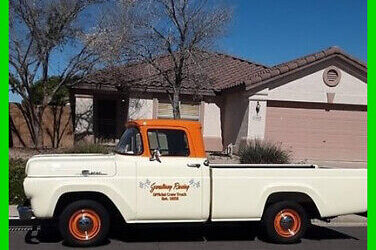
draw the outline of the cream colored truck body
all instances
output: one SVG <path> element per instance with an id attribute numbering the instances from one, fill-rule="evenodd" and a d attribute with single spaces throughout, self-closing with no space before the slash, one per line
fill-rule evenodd
<path id="1" fill-rule="evenodd" d="M 235 221 L 257 221 L 261 219 L 267 200 L 271 195 L 281 193 L 304 194 L 312 199 L 319 213 L 319 217 L 324 218 L 367 211 L 367 169 L 342 169 L 320 168 L 310 165 L 263 165 L 227 164 L 205 164 L 205 157 L 161 157 L 161 162 L 151 161 L 149 157 L 144 156 L 116 154 L 95 155 L 46 155 L 34 156 L 27 163 L 24 187 L 26 195 L 30 200 L 33 213 L 38 218 L 52 218 L 59 200 L 65 194 L 81 192 L 90 192 L 101 193 L 110 199 L 124 218 L 127 223 L 174 222 Z M 189 147 L 196 147 L 192 143 L 198 140 L 190 137 L 187 130 Z M 143 138 L 145 148 L 145 138 Z"/>

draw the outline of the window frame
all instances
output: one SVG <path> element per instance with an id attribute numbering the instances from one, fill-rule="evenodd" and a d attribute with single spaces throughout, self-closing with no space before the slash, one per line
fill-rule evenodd
<path id="1" fill-rule="evenodd" d="M 136 129 L 140 135 L 140 140 L 142 148 L 141 152 L 136 154 L 135 152 L 134 154 L 123 152 L 125 153 L 119 152 L 115 150 L 113 151 L 117 154 L 131 156 L 138 156 L 143 155 L 145 151 L 143 139 L 143 136 L 140 128 L 136 126 L 130 126 L 132 127 L 127 127 L 126 130 L 129 129 Z M 122 132 L 125 133 L 125 132 L 126 131 Z"/>
<path id="2" fill-rule="evenodd" d="M 152 154 L 151 150 L 152 150 L 150 146 L 150 142 L 148 133 L 152 131 L 162 130 L 176 131 L 180 131 L 184 133 L 187 141 L 188 153 L 188 154 L 183 156 L 171 155 L 162 155 L 162 157 L 191 157 L 190 141 L 189 140 L 188 134 L 184 129 L 168 128 L 148 128 L 146 131 L 147 140 L 148 142 L 148 146 L 150 153 L 151 154 Z M 157 137 L 158 139 L 158 136 Z"/>

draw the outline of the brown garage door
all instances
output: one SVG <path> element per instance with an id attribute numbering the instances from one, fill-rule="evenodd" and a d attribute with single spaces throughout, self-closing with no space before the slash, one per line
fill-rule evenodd
<path id="1" fill-rule="evenodd" d="M 283 146 L 289 148 L 292 152 L 295 159 L 301 160 L 305 159 L 314 160 L 353 161 L 367 161 L 367 107 L 358 105 L 347 105 L 329 104 L 309 103 L 287 102 L 269 101 L 267 107 L 266 130 L 266 139 L 273 141 L 282 142 Z"/>

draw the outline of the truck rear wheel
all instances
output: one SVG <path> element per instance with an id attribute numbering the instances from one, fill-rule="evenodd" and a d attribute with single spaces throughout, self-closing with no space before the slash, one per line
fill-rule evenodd
<path id="1" fill-rule="evenodd" d="M 110 221 L 109 215 L 106 209 L 98 202 L 91 200 L 83 200 L 79 201 L 76 201 L 70 204 L 64 209 L 59 218 L 59 228 L 62 236 L 69 245 L 76 246 L 91 246 L 100 244 L 107 236 L 109 231 Z"/>
<path id="2" fill-rule="evenodd" d="M 307 228 L 308 222 L 307 216 L 305 211 L 302 206 L 297 203 L 290 201 L 284 201 L 282 202 L 278 202 L 271 205 L 267 208 L 264 214 L 262 221 L 266 234 L 269 240 L 276 243 L 295 243 L 299 241 L 303 236 Z"/>

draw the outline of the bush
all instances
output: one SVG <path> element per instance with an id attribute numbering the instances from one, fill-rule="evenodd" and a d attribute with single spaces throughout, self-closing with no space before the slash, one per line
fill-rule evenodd
<path id="1" fill-rule="evenodd" d="M 289 151 L 282 149 L 280 145 L 269 142 L 257 140 L 253 140 L 240 148 L 239 153 L 240 158 L 240 162 L 246 164 L 287 164 L 291 162 L 291 156 Z"/>
<path id="2" fill-rule="evenodd" d="M 83 154 L 94 153 L 107 154 L 111 151 L 109 147 L 103 145 L 97 144 L 80 143 L 70 148 L 63 152 L 66 153 L 80 154 L 79 153 Z"/>
<path id="3" fill-rule="evenodd" d="M 9 159 L 9 204 L 22 204 L 26 199 L 26 197 L 24 193 L 23 185 L 23 181 L 25 177 L 25 171 L 26 161 L 22 159 L 11 159 L 13 158 Z"/>

